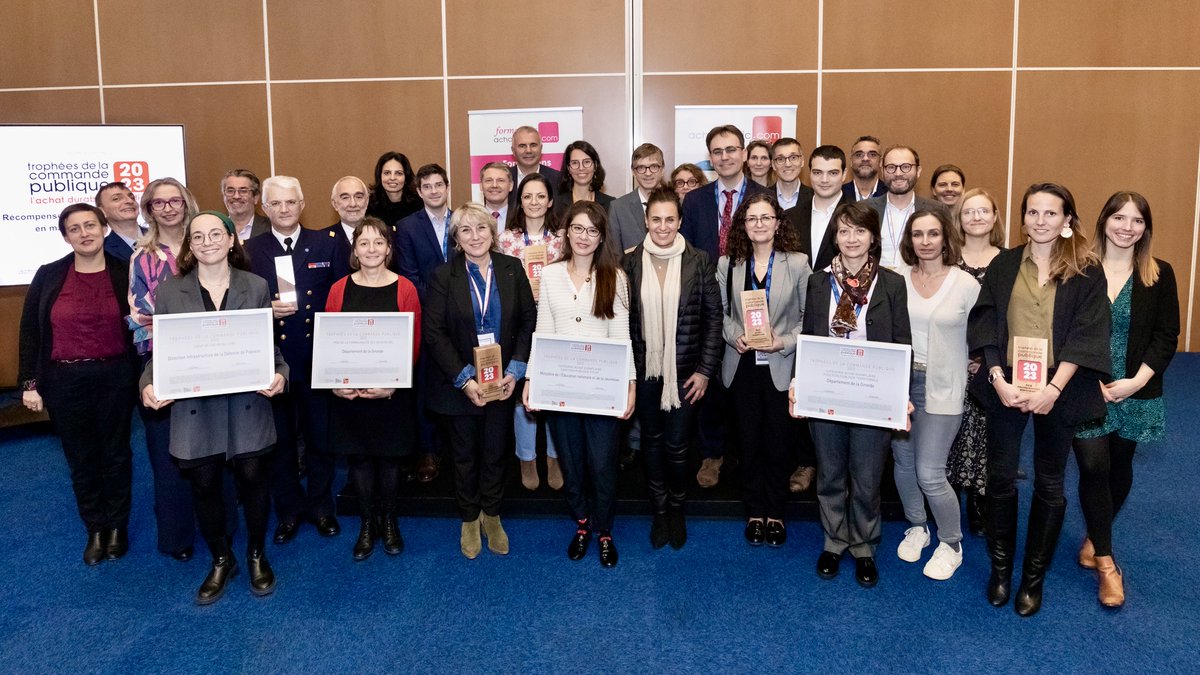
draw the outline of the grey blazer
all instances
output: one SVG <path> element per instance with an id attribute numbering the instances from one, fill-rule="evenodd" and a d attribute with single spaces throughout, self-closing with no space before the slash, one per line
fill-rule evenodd
<path id="1" fill-rule="evenodd" d="M 180 460 L 194 460 L 221 454 L 228 459 L 241 454 L 259 451 L 276 443 L 276 433 L 270 399 L 257 393 L 249 392 L 179 400 L 171 404 L 170 454 Z M 156 313 L 163 314 L 205 311 L 197 274 L 195 270 L 185 276 L 168 278 L 156 289 Z M 267 308 L 272 306 L 266 282 L 255 274 L 232 268 L 225 310 Z M 275 372 L 288 379 L 289 369 L 276 345 L 274 352 Z M 153 362 L 152 358 L 146 363 L 138 390 L 153 382 Z"/>
<path id="2" fill-rule="evenodd" d="M 807 256 L 799 252 L 777 254 L 772 269 L 772 283 L 768 306 L 772 330 L 783 342 L 783 350 L 766 355 L 773 382 L 779 391 L 785 391 L 793 375 L 796 339 L 802 327 L 810 269 Z M 742 261 L 735 265 L 730 273 L 728 256 L 721 256 L 717 268 L 718 287 L 725 315 L 723 321 L 723 334 L 726 344 L 722 367 L 722 382 L 727 388 L 732 384 L 741 356 L 734 346 L 737 338 L 745 334 L 741 296 L 746 282 L 746 262 Z"/>
<path id="3" fill-rule="evenodd" d="M 609 220 L 609 242 L 613 247 L 613 251 L 619 258 L 627 251 L 637 246 L 643 242 L 647 232 L 644 210 L 639 192 L 635 189 L 631 192 L 618 198 L 611 203 L 608 210 Z"/>

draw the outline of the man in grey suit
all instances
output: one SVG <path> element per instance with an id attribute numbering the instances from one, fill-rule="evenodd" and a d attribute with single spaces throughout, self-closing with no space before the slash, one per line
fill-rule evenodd
<path id="1" fill-rule="evenodd" d="M 892 145 L 883 154 L 882 176 L 887 190 L 886 195 L 864 201 L 880 216 L 881 230 L 881 244 L 880 265 L 901 273 L 906 266 L 900 256 L 899 245 L 907 219 L 918 208 L 944 208 L 939 202 L 916 196 L 915 187 L 921 172 L 919 156 L 913 148 L 903 145 Z"/>
<path id="2" fill-rule="evenodd" d="M 664 164 L 663 154 L 660 148 L 650 143 L 642 143 L 632 153 L 631 167 L 636 186 L 634 190 L 614 201 L 609 208 L 609 243 L 618 257 L 631 250 L 643 241 L 646 235 L 645 205 L 652 190 L 662 184 Z"/>
<path id="3" fill-rule="evenodd" d="M 239 239 L 243 242 L 270 229 L 270 222 L 267 217 L 256 214 L 256 207 L 260 200 L 261 182 L 254 173 L 246 169 L 232 169 L 224 174 L 221 180 L 221 191 L 227 214 L 234 223 Z"/>

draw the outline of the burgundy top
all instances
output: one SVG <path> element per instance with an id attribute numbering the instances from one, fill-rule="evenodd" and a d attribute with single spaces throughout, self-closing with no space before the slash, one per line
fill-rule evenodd
<path id="1" fill-rule="evenodd" d="M 51 309 L 50 316 L 52 336 L 51 359 L 57 361 L 81 359 L 96 359 L 120 356 L 125 352 L 126 330 L 108 272 L 79 273 L 72 262 L 60 292 Z"/>

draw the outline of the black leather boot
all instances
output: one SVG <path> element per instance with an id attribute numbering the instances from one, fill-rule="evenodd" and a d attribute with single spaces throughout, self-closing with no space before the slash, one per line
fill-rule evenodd
<path id="1" fill-rule="evenodd" d="M 362 515 L 359 535 L 354 545 L 352 554 L 355 561 L 364 561 L 372 555 L 374 548 L 374 540 L 376 536 L 376 530 L 375 519 L 369 511 L 364 511 Z"/>
<path id="2" fill-rule="evenodd" d="M 973 492 L 969 490 L 966 493 L 966 511 L 967 515 L 968 529 L 973 535 L 981 537 L 986 536 L 986 498 L 978 496 Z"/>
<path id="3" fill-rule="evenodd" d="M 687 539 L 687 533 L 685 516 L 683 505 L 669 507 L 668 513 L 669 533 L 669 542 L 672 548 L 678 550 L 682 548 L 686 543 Z"/>
<path id="4" fill-rule="evenodd" d="M 396 515 L 394 507 L 390 507 L 385 511 L 382 537 L 385 552 L 390 555 L 398 555 L 404 550 L 404 541 L 399 529 Z"/>
<path id="5" fill-rule="evenodd" d="M 1028 528 L 1022 579 L 1014 601 L 1015 611 L 1022 617 L 1031 616 L 1039 611 L 1042 603 L 1044 581 L 1046 573 L 1050 567 L 1065 515 L 1065 500 L 1060 497 L 1060 504 L 1051 504 L 1035 494 L 1031 508 Z"/>
<path id="6" fill-rule="evenodd" d="M 101 531 L 97 530 L 88 532 L 88 539 L 82 557 L 84 563 L 89 566 L 94 566 L 105 560 L 105 553 L 106 545 Z"/>
<path id="7" fill-rule="evenodd" d="M 225 538 L 222 537 L 218 540 L 208 542 L 212 558 L 212 567 L 199 589 L 196 596 L 196 604 L 201 605 L 207 605 L 215 602 L 223 596 L 230 579 L 237 575 L 238 571 L 237 563 Z"/>
<path id="8" fill-rule="evenodd" d="M 247 551 L 247 565 L 250 576 L 250 589 L 252 594 L 259 597 L 268 595 L 274 591 L 276 584 L 276 579 L 272 569 L 266 557 L 262 546 L 250 546 Z"/>
<path id="9" fill-rule="evenodd" d="M 999 498 L 994 496 L 988 498 L 987 516 L 988 530 L 988 546 L 991 562 L 991 571 L 987 591 L 988 601 L 995 607 L 1003 606 L 1009 599 L 1013 569 L 1016 535 L 1018 499 L 1015 493 L 1008 497 Z"/>
<path id="10" fill-rule="evenodd" d="M 656 550 L 663 548 L 669 541 L 669 523 L 667 513 L 654 513 L 649 535 L 652 548 Z"/>
<path id="11" fill-rule="evenodd" d="M 127 529 L 124 527 L 115 527 L 105 531 L 106 544 L 105 549 L 105 553 L 107 560 L 114 561 L 124 556 L 128 551 L 129 546 Z"/>

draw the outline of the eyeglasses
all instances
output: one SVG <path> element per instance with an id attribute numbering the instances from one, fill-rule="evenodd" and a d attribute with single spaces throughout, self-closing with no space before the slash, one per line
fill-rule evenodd
<path id="1" fill-rule="evenodd" d="M 960 212 L 962 217 L 965 219 L 970 219 L 976 217 L 985 217 L 990 216 L 994 211 L 990 208 L 983 207 L 977 208 L 964 209 Z"/>
<path id="2" fill-rule="evenodd" d="M 739 146 L 730 146 L 723 148 L 714 148 L 710 150 L 710 154 L 715 157 L 731 156 L 735 155 L 743 150 L 743 148 Z"/>
<path id="3" fill-rule="evenodd" d="M 660 171 L 664 166 L 661 164 L 651 164 L 649 165 L 636 165 L 632 167 L 633 171 L 638 174 L 643 175 Z"/>
<path id="4" fill-rule="evenodd" d="M 798 164 L 803 162 L 803 156 L 798 154 L 792 154 L 785 156 L 777 156 L 774 160 L 775 164 L 785 165 Z"/>
<path id="5" fill-rule="evenodd" d="M 760 224 L 768 226 L 776 222 L 778 218 L 774 215 L 765 215 L 761 216 L 746 216 L 745 221 L 746 225 L 756 226 Z"/>
<path id="6" fill-rule="evenodd" d="M 152 199 L 147 203 L 152 211 L 159 211 L 163 210 L 168 206 L 175 209 L 180 209 L 186 204 L 185 200 L 181 197 L 175 197 L 168 199 Z"/>
<path id="7" fill-rule="evenodd" d="M 908 173 L 917 165 L 912 163 L 904 163 L 902 164 L 888 164 L 883 167 L 888 174 L 894 174 L 898 172 L 903 173 Z"/>
<path id="8" fill-rule="evenodd" d="M 570 160 L 568 163 L 569 168 L 577 169 L 580 168 L 592 168 L 594 164 L 592 159 L 586 158 L 582 160 Z"/>
<path id="9" fill-rule="evenodd" d="M 266 203 L 267 208 L 278 209 L 285 206 L 289 209 L 294 209 L 299 205 L 300 201 L 295 199 L 291 199 L 287 200 L 273 200 Z"/>
<path id="10" fill-rule="evenodd" d="M 878 159 L 881 155 L 876 151 L 857 151 L 852 154 L 853 159 L 864 159 L 862 158 Z"/>
<path id="11" fill-rule="evenodd" d="M 256 189 L 241 187 L 242 188 L 226 187 L 223 192 L 225 196 L 250 196 L 256 193 Z"/>
<path id="12" fill-rule="evenodd" d="M 586 227 L 578 224 L 572 224 L 570 227 L 570 232 L 577 236 L 586 236 L 590 238 L 594 238 L 599 237 L 600 231 L 596 226 L 590 226 Z"/>
<path id="13" fill-rule="evenodd" d="M 676 189 L 685 187 L 694 188 L 699 186 L 699 181 L 694 178 L 689 179 L 677 179 L 673 182 Z"/>
<path id="14" fill-rule="evenodd" d="M 192 246 L 196 246 L 203 245 L 206 241 L 214 244 L 218 244 L 223 242 L 228 234 L 224 229 L 211 232 L 207 235 L 203 233 L 193 233 L 190 237 L 190 242 Z"/>

